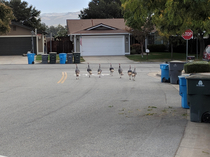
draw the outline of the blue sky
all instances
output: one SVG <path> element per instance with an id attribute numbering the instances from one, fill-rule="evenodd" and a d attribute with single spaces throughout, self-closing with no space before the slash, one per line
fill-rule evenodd
<path id="1" fill-rule="evenodd" d="M 92 0 L 22 0 L 28 2 L 29 5 L 31 5 L 36 8 L 36 9 L 41 11 L 41 14 L 46 13 L 59 13 L 72 12 L 76 12 L 88 7 L 88 3 Z"/>

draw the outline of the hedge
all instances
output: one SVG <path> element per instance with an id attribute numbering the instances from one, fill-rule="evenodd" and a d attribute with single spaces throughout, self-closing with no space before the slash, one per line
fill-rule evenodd
<path id="1" fill-rule="evenodd" d="M 204 61 L 193 61 L 195 62 L 190 62 L 184 65 L 185 74 L 186 73 L 195 73 L 206 72 L 210 72 L 210 64 L 208 62 Z"/>
<path id="2" fill-rule="evenodd" d="M 149 45 L 147 46 L 151 53 L 152 52 L 164 52 L 166 50 L 166 46 L 162 44 L 158 45 Z"/>

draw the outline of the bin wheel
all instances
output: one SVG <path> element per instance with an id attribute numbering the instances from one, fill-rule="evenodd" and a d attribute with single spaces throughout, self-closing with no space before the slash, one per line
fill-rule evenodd
<path id="1" fill-rule="evenodd" d="M 166 82 L 167 80 L 164 78 L 163 77 L 162 82 Z"/>
<path id="2" fill-rule="evenodd" d="M 203 114 L 202 117 L 202 122 L 209 123 L 210 123 L 210 112 L 207 112 Z"/>

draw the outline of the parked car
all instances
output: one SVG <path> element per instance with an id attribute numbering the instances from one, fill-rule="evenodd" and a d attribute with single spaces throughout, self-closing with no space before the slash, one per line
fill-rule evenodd
<path id="1" fill-rule="evenodd" d="M 209 61 L 210 59 L 210 45 L 208 45 L 205 49 L 203 55 L 203 60 L 205 60 Z"/>

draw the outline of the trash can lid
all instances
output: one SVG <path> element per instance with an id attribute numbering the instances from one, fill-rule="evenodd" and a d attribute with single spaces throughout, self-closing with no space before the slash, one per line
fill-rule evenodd
<path id="1" fill-rule="evenodd" d="M 174 61 L 170 61 L 170 63 L 179 63 L 183 64 L 184 63 L 185 64 L 187 62 L 183 61 L 175 60 Z"/>
<path id="2" fill-rule="evenodd" d="M 177 77 L 180 77 L 178 78 L 187 77 L 191 75 L 192 74 L 183 74 Z"/>
<path id="3" fill-rule="evenodd" d="M 188 79 L 196 79 L 194 80 L 199 79 L 206 80 L 210 80 L 210 73 L 194 73 L 196 74 L 192 74 L 189 76 L 185 78 Z"/>
<path id="4" fill-rule="evenodd" d="M 57 54 L 57 52 L 51 52 L 48 54 Z"/>

